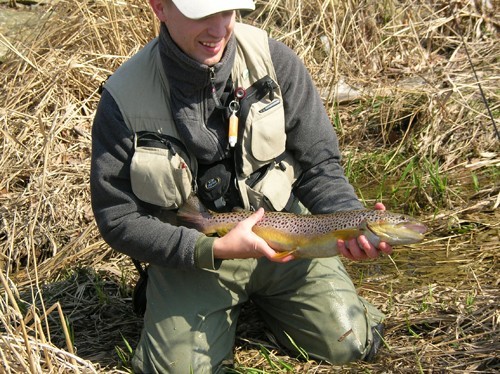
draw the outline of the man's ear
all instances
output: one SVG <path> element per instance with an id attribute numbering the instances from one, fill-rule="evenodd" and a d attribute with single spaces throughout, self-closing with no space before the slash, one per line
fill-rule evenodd
<path id="1" fill-rule="evenodd" d="M 161 22 L 165 22 L 166 20 L 166 0 L 149 0 L 150 5 L 157 17 Z"/>

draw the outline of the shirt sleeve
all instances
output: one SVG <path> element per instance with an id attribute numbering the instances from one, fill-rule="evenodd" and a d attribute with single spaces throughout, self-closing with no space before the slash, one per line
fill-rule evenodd
<path id="1" fill-rule="evenodd" d="M 292 152 L 300 164 L 303 172 L 294 189 L 294 193 L 305 206 L 313 213 L 328 213 L 336 211 L 358 209 L 363 207 L 356 195 L 353 187 L 346 178 L 342 167 L 338 139 L 318 92 L 310 75 L 303 63 L 293 51 L 282 43 L 269 38 L 272 60 L 276 71 L 278 82 L 281 88 L 284 102 L 287 139 L 287 149 Z"/>
<path id="2" fill-rule="evenodd" d="M 126 254 L 137 260 L 155 264 L 161 266 L 183 268 L 204 267 L 213 268 L 213 256 L 208 240 L 200 240 L 204 235 L 195 230 L 172 225 L 157 218 L 154 213 L 158 209 L 139 200 L 132 191 L 130 179 L 130 164 L 133 153 L 133 135 L 124 122 L 123 117 L 116 103 L 110 94 L 104 90 L 95 116 L 92 131 L 92 153 L 90 183 L 92 207 L 97 225 L 103 238 L 113 249 Z M 196 245 L 198 241 L 206 245 Z"/>

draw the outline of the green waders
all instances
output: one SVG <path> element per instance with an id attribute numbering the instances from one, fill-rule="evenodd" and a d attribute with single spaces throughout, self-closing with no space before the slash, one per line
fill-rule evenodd
<path id="1" fill-rule="evenodd" d="M 312 260 L 296 260 L 283 264 L 277 264 L 264 259 L 224 260 L 217 270 L 180 270 L 150 266 L 147 293 L 147 305 L 142 334 L 133 361 L 135 372 L 152 373 L 209 373 L 223 371 L 221 364 L 232 357 L 236 326 L 241 304 L 251 298 L 260 310 L 265 321 L 281 344 L 290 349 L 295 349 L 286 334 L 292 338 L 296 345 L 307 351 L 311 357 L 339 364 L 363 358 L 370 349 L 373 340 L 371 328 L 381 322 L 383 314 L 357 295 L 353 284 L 339 258 L 334 257 Z"/>

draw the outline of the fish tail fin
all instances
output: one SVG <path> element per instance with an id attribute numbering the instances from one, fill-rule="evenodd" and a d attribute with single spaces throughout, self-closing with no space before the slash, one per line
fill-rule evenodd
<path id="1" fill-rule="evenodd" d="M 186 201 L 179 209 L 177 213 L 177 224 L 190 228 L 193 228 L 197 230 L 206 234 L 208 234 L 211 232 L 207 232 L 208 220 L 211 216 L 209 211 L 195 195 L 191 195 Z"/>

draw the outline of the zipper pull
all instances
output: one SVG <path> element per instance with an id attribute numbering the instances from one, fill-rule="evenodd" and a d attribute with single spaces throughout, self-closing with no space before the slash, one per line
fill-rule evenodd
<path id="1" fill-rule="evenodd" d="M 171 153 L 175 156 L 177 153 L 173 146 L 171 142 L 167 140 L 166 143 L 167 148 L 169 149 Z"/>
<path id="2" fill-rule="evenodd" d="M 220 109 L 225 109 L 217 95 L 217 92 L 215 84 L 215 68 L 210 66 L 209 70 L 209 74 L 211 86 L 211 91 L 212 97 L 215 102 L 217 108 Z"/>
<path id="3" fill-rule="evenodd" d="M 270 101 L 273 101 L 274 99 L 274 89 L 272 85 L 272 81 L 268 80 L 265 83 L 265 84 L 267 88 L 268 94 L 269 92 L 269 97 Z"/>

